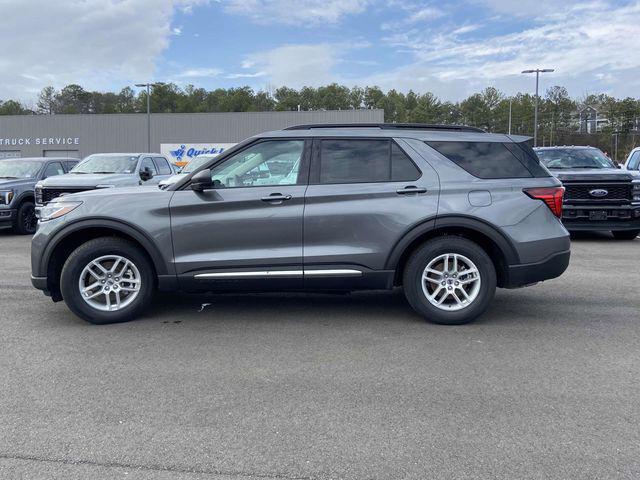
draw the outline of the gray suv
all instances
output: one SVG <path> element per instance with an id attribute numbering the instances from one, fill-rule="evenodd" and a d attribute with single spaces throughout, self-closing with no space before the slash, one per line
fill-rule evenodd
<path id="1" fill-rule="evenodd" d="M 154 153 L 99 153 L 87 156 L 66 175 L 45 180 L 36 184 L 36 202 L 39 207 L 59 196 L 89 190 L 138 185 L 156 185 L 162 180 L 174 176 L 175 170 L 171 163 L 162 155 Z"/>
<path id="2" fill-rule="evenodd" d="M 487 309 L 497 287 L 516 288 L 559 276 L 567 267 L 570 255 L 570 237 L 560 221 L 563 187 L 539 161 L 524 137 L 490 134 L 471 127 L 381 124 L 377 125 L 306 125 L 258 135 L 239 144 L 166 189 L 127 188 L 86 192 L 55 199 L 42 209 L 39 228 L 32 241 L 32 283 L 56 301 L 64 300 L 72 311 L 89 322 L 100 324 L 124 321 L 137 317 L 152 301 L 154 291 L 223 292 L 282 290 L 347 291 L 403 287 L 410 305 L 428 320 L 444 324 L 461 324 L 475 319 Z"/>

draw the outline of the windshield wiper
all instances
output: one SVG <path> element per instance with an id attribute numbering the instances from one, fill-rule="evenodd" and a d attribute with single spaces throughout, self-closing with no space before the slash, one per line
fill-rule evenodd
<path id="1" fill-rule="evenodd" d="M 584 165 L 580 165 L 578 166 L 574 166 L 569 168 L 578 169 L 600 169 L 607 168 L 609 167 L 601 166 L 596 166 L 590 165 L 592 166 Z"/>
<path id="2" fill-rule="evenodd" d="M 88 172 L 78 171 L 72 171 L 68 173 L 75 174 L 88 174 Z"/>
<path id="3" fill-rule="evenodd" d="M 21 177 L 9 176 L 0 176 L 0 178 L 5 179 L 17 179 Z"/>
<path id="4" fill-rule="evenodd" d="M 117 172 L 109 171 L 96 171 L 98 172 L 93 172 L 93 174 L 113 174 Z"/>

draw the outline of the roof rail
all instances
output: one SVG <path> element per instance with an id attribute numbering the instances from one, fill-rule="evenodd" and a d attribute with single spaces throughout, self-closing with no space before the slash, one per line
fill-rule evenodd
<path id="1" fill-rule="evenodd" d="M 320 129 L 343 128 L 367 128 L 390 129 L 427 130 L 454 131 L 476 132 L 479 133 L 487 133 L 480 128 L 462 125 L 427 124 L 417 123 L 328 123 L 326 124 L 309 124 L 297 125 L 284 128 L 284 130 L 299 130 Z"/>

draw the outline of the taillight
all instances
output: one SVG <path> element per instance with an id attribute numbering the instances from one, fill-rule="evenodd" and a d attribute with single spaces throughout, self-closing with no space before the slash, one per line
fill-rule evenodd
<path id="1" fill-rule="evenodd" d="M 564 187 L 538 187 L 536 188 L 529 188 L 523 190 L 525 194 L 534 199 L 542 200 L 550 209 L 556 217 L 561 218 L 562 212 L 563 197 L 565 189 Z"/>

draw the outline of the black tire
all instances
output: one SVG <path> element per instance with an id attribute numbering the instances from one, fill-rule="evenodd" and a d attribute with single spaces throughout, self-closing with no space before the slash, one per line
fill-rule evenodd
<path id="1" fill-rule="evenodd" d="M 640 230 L 634 230 L 632 231 L 612 231 L 612 233 L 615 239 L 620 240 L 633 240 L 637 238 L 640 234 Z"/>
<path id="2" fill-rule="evenodd" d="M 31 235 L 35 233 L 37 226 L 37 218 L 35 212 L 35 206 L 33 202 L 29 201 L 24 201 L 18 208 L 14 228 L 15 232 L 22 235 Z"/>
<path id="3" fill-rule="evenodd" d="M 124 239 L 113 237 L 101 237 L 84 243 L 69 255 L 63 267 L 60 282 L 62 296 L 65 302 L 72 312 L 88 322 L 100 325 L 130 321 L 141 315 L 146 308 L 151 304 L 155 290 L 156 278 L 152 264 L 145 252 L 134 244 Z M 141 282 L 139 293 L 130 304 L 116 311 L 101 311 L 88 304 L 82 297 L 79 286 L 80 277 L 84 268 L 93 260 L 106 255 L 118 255 L 130 260 L 137 268 L 140 274 Z"/>
<path id="4" fill-rule="evenodd" d="M 458 325 L 471 322 L 486 311 L 494 296 L 497 282 L 495 267 L 490 257 L 479 245 L 465 238 L 452 236 L 444 236 L 427 241 L 412 254 L 407 263 L 403 275 L 403 284 L 405 295 L 409 303 L 417 312 L 428 320 L 434 323 L 449 325 Z M 428 264 L 439 256 L 448 253 L 462 255 L 474 263 L 478 270 L 480 277 L 480 286 L 476 297 L 470 304 L 457 311 L 447 311 L 430 303 L 423 291 L 422 280 L 424 271 Z"/>

